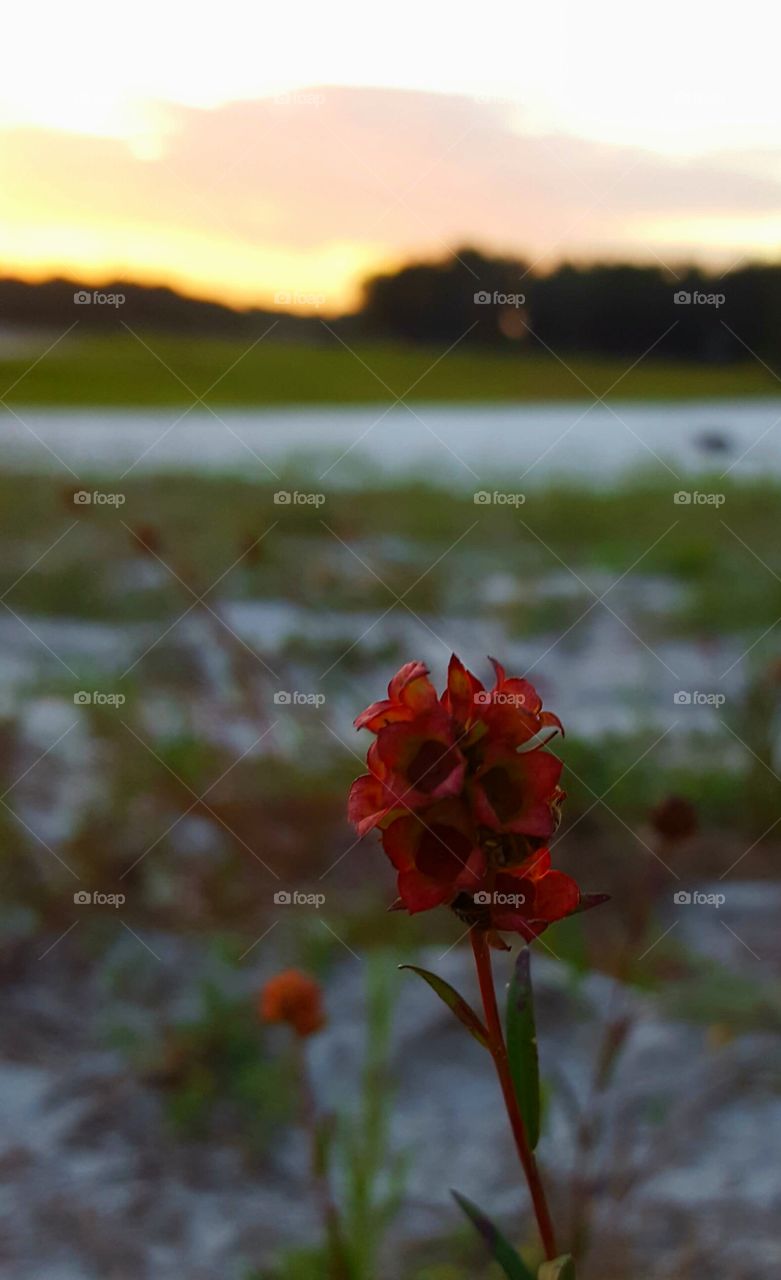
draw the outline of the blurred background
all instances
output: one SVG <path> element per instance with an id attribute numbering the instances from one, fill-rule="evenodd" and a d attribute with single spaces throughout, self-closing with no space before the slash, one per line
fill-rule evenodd
<path id="1" fill-rule="evenodd" d="M 564 722 L 565 814 L 553 857 L 588 890 L 611 893 L 608 906 L 554 927 L 534 946 L 546 1115 L 540 1153 L 562 1237 L 580 1250 L 583 1280 L 750 1278 L 781 1265 L 781 987 L 779 980 L 781 497 L 781 126 L 765 7 L 748 0 L 736 30 L 667 0 L 641 20 L 610 0 L 585 9 L 558 0 L 532 15 L 487 0 L 471 21 L 407 2 L 374 17 L 347 0 L 325 8 L 266 12 L 229 0 L 215 13 L 141 2 L 125 15 L 82 0 L 57 13 L 36 3 L 15 14 L 0 94 L 0 532 L 0 698 L 3 1045 L 0 1256 L 14 1280 L 313 1280 L 327 1275 L 287 1034 L 259 1023 L 256 999 L 266 977 L 295 965 L 321 981 L 329 1022 L 308 1044 L 318 1106 L 332 1114 L 336 1190 L 355 1249 L 353 1280 L 496 1280 L 484 1248 L 449 1196 L 451 1185 L 489 1210 L 534 1266 L 536 1239 L 484 1056 L 400 963 L 426 964 L 474 995 L 462 922 L 445 910 L 414 919 L 392 912 L 394 880 L 373 836 L 359 843 L 346 821 L 346 795 L 367 748 L 351 722 L 405 661 L 423 659 L 440 687 L 453 650 L 486 681 L 489 654 L 532 681 Z"/>

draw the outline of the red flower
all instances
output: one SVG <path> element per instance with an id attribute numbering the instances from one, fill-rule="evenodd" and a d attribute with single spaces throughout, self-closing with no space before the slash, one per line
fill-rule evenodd
<path id="1" fill-rule="evenodd" d="M 581 897 L 576 881 L 551 867 L 546 843 L 557 827 L 563 792 L 559 786 L 562 763 L 543 746 L 562 727 L 556 715 L 543 711 L 540 697 L 528 680 L 509 678 L 495 661 L 496 683 L 490 692 L 453 654 L 449 666 L 447 687 L 439 700 L 423 663 L 408 662 L 390 682 L 387 699 L 371 706 L 354 721 L 377 735 L 367 754 L 369 773 L 354 781 L 347 811 L 360 836 L 379 826 L 384 849 L 397 872 L 400 904 L 413 914 L 446 903 L 471 924 L 490 932 L 509 931 L 532 939 L 554 921 L 594 903 Z"/>

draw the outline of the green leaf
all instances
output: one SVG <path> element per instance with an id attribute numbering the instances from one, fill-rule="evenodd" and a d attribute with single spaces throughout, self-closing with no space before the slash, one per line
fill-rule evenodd
<path id="1" fill-rule="evenodd" d="M 568 1254 L 542 1264 L 538 1274 L 538 1280 L 576 1280 L 576 1275 L 573 1257 Z"/>
<path id="2" fill-rule="evenodd" d="M 458 992 L 444 980 L 431 972 L 413 965 L 400 965 L 399 969 L 407 969 L 419 975 L 435 992 L 482 1046 L 489 1048 L 488 1032 L 475 1012 Z"/>
<path id="3" fill-rule="evenodd" d="M 456 1191 L 450 1191 L 461 1209 L 471 1221 L 486 1243 L 494 1259 L 502 1269 L 509 1280 L 533 1280 L 532 1274 L 514 1249 L 498 1229 L 482 1212 L 475 1204 Z"/>
<path id="4" fill-rule="evenodd" d="M 571 914 L 572 915 L 579 914 L 592 909 L 609 901 L 611 895 L 604 893 L 589 893 L 581 895 L 579 904 Z"/>
<path id="5" fill-rule="evenodd" d="M 529 947 L 523 947 L 519 953 L 508 992 L 506 1024 L 508 1057 L 516 1097 L 523 1120 L 528 1143 L 532 1151 L 537 1146 L 540 1133 L 540 1092 L 539 1069 L 530 967 Z"/>

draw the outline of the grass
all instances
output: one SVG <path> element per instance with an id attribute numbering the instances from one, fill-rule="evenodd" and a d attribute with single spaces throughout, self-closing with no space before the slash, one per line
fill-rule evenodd
<path id="1" fill-rule="evenodd" d="M 122 486 L 126 501 L 120 509 L 73 505 L 72 492 L 55 479 L 0 476 L 0 540 L 5 548 L 0 590 L 16 612 L 122 623 L 175 617 L 193 598 L 160 561 L 142 554 L 129 529 L 154 528 L 161 559 L 195 587 L 205 590 L 233 565 L 208 602 L 284 600 L 310 616 L 386 610 L 397 593 L 421 616 L 467 617 L 477 609 L 517 637 L 563 631 L 577 621 L 599 593 L 638 563 L 608 601 L 649 641 L 680 634 L 704 639 L 770 628 L 781 612 L 781 557 L 774 534 L 780 491 L 771 481 L 740 485 L 704 478 L 699 485 L 726 493 L 724 507 L 675 507 L 668 483 L 644 478 L 611 493 L 556 486 L 531 493 L 521 510 L 474 504 L 469 496 L 414 484 L 379 490 L 371 479 L 360 491 L 329 493 L 323 509 L 274 506 L 272 487 L 228 477 L 129 477 Z M 345 616 L 343 629 L 331 637 L 300 631 L 291 656 L 303 660 L 343 654 L 352 631 L 351 617 Z M 663 608 L 646 588 L 649 576 L 662 579 L 675 589 Z M 242 553 L 276 521 L 276 526 L 247 556 Z"/>
<path id="2" fill-rule="evenodd" d="M 361 343 L 349 351 L 324 329 L 322 346 L 305 346 L 265 341 L 250 349 L 248 342 L 194 339 L 146 334 L 135 337 L 127 332 L 102 336 L 69 336 L 31 367 L 51 342 L 48 335 L 23 355 L 0 361 L 0 390 L 10 405 L 131 407 L 193 404 L 194 396 L 206 396 L 212 406 L 384 403 L 411 390 L 414 401 L 461 402 L 563 400 L 590 399 L 590 390 L 603 397 L 619 381 L 612 399 L 697 399 L 777 394 L 777 381 L 755 359 L 729 365 L 692 364 L 648 357 L 629 371 L 631 359 L 566 354 L 566 365 L 548 354 L 529 351 L 491 352 L 458 347 L 442 359 L 443 349 Z"/>

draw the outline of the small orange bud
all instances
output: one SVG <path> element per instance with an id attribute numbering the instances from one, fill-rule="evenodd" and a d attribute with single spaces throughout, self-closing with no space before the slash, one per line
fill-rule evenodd
<path id="1" fill-rule="evenodd" d="M 322 999 L 322 990 L 316 981 L 299 970 L 291 969 L 277 974 L 266 983 L 260 994 L 258 1008 L 261 1020 L 270 1023 L 288 1023 L 300 1037 L 308 1036 L 320 1030 L 326 1022 Z"/>

